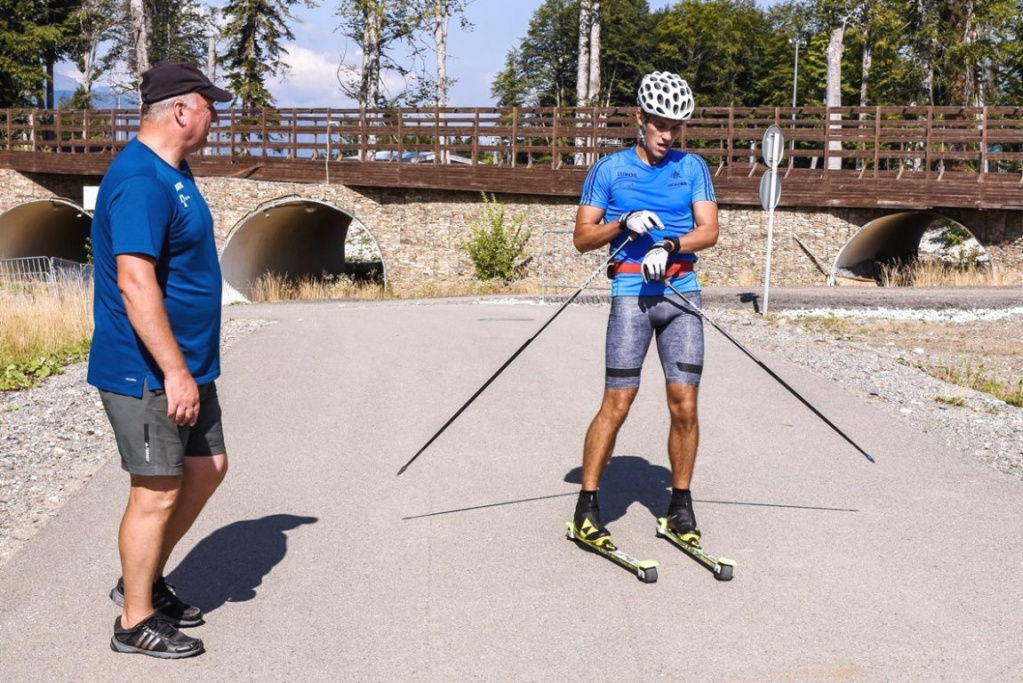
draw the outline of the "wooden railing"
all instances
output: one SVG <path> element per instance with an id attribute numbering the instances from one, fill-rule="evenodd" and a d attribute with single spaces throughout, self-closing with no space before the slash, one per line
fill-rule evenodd
<path id="1" fill-rule="evenodd" d="M 323 109 L 224 110 L 213 127 L 204 156 L 273 160 L 407 162 L 432 164 L 560 169 L 586 167 L 600 157 L 634 143 L 637 129 L 632 108 L 443 108 L 375 110 Z M 680 145 L 704 157 L 716 174 L 754 174 L 760 160 L 761 139 L 766 128 L 774 123 L 783 129 L 787 144 L 784 166 L 789 172 L 801 169 L 858 171 L 861 176 L 904 175 L 939 179 L 949 174 L 1023 173 L 1023 107 L 870 107 L 860 108 L 702 108 L 686 123 Z M 139 115 L 136 110 L 61 111 L 10 109 L 0 111 L 0 151 L 78 155 L 115 154 L 138 132 Z"/>

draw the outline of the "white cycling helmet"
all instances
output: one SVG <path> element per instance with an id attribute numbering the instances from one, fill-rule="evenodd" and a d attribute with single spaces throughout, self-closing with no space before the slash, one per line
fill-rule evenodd
<path id="1" fill-rule="evenodd" d="M 674 73 L 666 72 L 653 72 L 643 77 L 638 90 L 637 99 L 638 104 L 645 113 L 658 115 L 673 120 L 684 120 L 690 118 L 694 109 L 694 101 L 692 93 L 686 81 Z"/>

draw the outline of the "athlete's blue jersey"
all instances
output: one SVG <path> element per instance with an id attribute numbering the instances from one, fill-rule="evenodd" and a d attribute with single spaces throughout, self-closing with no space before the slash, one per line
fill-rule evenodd
<path id="1" fill-rule="evenodd" d="M 656 214 L 664 224 L 664 229 L 654 229 L 641 239 L 632 240 L 615 259 L 639 264 L 652 245 L 667 237 L 680 237 L 693 230 L 694 224 L 692 204 L 699 201 L 716 201 L 711 177 L 705 161 L 699 155 L 673 150 L 656 166 L 649 165 L 638 156 L 635 147 L 601 158 L 591 169 L 583 186 L 580 204 L 604 209 L 604 221 L 609 222 L 632 210 L 647 210 Z M 642 275 L 622 273 L 614 279 L 611 296 L 663 296 L 667 289 L 661 282 L 644 283 Z M 695 273 L 689 271 L 671 279 L 672 284 L 681 291 L 696 291 L 700 289 Z M 614 251 L 628 238 L 629 232 L 624 231 L 610 242 L 609 250 Z M 693 253 L 673 254 L 673 260 L 697 261 L 698 257 Z"/>

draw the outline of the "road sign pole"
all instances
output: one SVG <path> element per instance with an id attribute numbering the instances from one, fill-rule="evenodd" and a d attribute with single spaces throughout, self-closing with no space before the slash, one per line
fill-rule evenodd
<path id="1" fill-rule="evenodd" d="M 769 297 L 770 277 L 772 253 L 774 220 L 775 212 L 773 207 L 775 183 L 771 181 L 769 193 L 770 200 L 768 212 L 768 223 L 767 244 L 765 264 L 764 286 L 762 315 L 767 315 L 769 304 Z"/>
<path id="2" fill-rule="evenodd" d="M 784 152 L 784 138 L 781 130 L 777 125 L 772 125 L 766 130 L 762 143 L 762 154 L 765 162 L 769 168 L 762 180 L 760 193 L 762 205 L 768 212 L 768 228 L 765 264 L 764 287 L 762 315 L 766 315 L 769 307 L 769 293 L 775 208 L 780 198 L 780 179 L 777 174 L 778 167 Z"/>

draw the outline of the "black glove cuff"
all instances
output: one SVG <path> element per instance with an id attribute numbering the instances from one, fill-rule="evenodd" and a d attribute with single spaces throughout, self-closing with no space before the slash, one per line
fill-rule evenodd
<path id="1" fill-rule="evenodd" d="M 680 245 L 679 238 L 675 237 L 670 237 L 663 240 L 657 244 L 670 254 L 678 251 Z"/>

